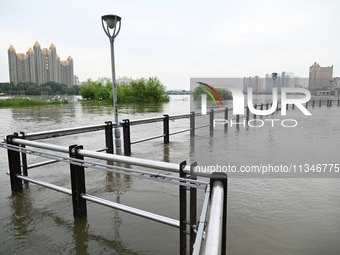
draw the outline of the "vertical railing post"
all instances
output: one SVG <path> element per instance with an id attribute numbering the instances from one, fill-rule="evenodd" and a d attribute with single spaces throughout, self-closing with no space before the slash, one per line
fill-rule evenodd
<path id="1" fill-rule="evenodd" d="M 11 150 L 8 147 L 7 151 L 8 155 L 8 160 L 10 176 L 11 190 L 16 192 L 21 191 L 23 190 L 22 180 L 16 177 L 17 174 L 21 174 L 20 152 Z M 10 135 L 6 136 L 6 143 L 11 145 L 15 145 L 12 141 L 12 139 L 18 137 L 17 133 L 13 134 L 15 135 Z"/>
<path id="2" fill-rule="evenodd" d="M 319 107 L 321 107 L 321 98 L 319 101 Z"/>
<path id="3" fill-rule="evenodd" d="M 261 107 L 260 110 L 263 110 L 263 103 L 261 103 Z"/>
<path id="4" fill-rule="evenodd" d="M 315 100 L 313 100 L 312 102 L 312 106 L 314 109 L 315 104 Z"/>
<path id="5" fill-rule="evenodd" d="M 113 153 L 114 149 L 113 140 L 113 129 L 112 122 L 110 121 L 106 121 L 105 124 L 106 124 L 105 129 L 105 137 L 106 149 L 106 153 L 114 154 Z"/>
<path id="6" fill-rule="evenodd" d="M 328 100 L 330 101 L 330 107 L 332 107 L 332 99 Z"/>
<path id="7" fill-rule="evenodd" d="M 21 154 L 22 164 L 22 173 L 24 176 L 28 176 L 27 161 L 27 157 L 26 153 L 22 152 Z M 22 139 L 25 139 L 25 134 L 24 132 L 20 132 L 21 136 L 22 134 Z M 21 144 L 20 146 L 23 148 L 26 148 L 26 146 Z M 29 183 L 28 181 L 24 181 L 24 184 L 28 184 Z"/>
<path id="8" fill-rule="evenodd" d="M 226 255 L 227 232 L 227 197 L 228 181 L 228 177 L 226 173 L 216 172 L 215 172 L 211 174 L 210 181 L 210 190 L 211 188 L 212 190 L 214 186 L 214 182 L 217 181 L 221 182 L 223 186 L 224 196 L 223 208 L 222 223 L 222 235 L 221 246 L 222 244 L 221 251 L 221 255 Z M 211 189 L 210 195 L 210 197 L 213 193 Z M 206 234 L 209 235 L 209 233 Z"/>
<path id="9" fill-rule="evenodd" d="M 168 144 L 169 142 L 169 115 L 165 114 L 167 115 L 162 115 L 164 116 L 163 121 L 163 128 L 164 140 L 164 144 Z"/>
<path id="10" fill-rule="evenodd" d="M 229 112 L 228 107 L 226 107 L 224 113 L 224 119 L 227 120 L 228 120 L 228 110 Z M 228 123 L 224 124 L 227 125 L 227 124 Z"/>
<path id="11" fill-rule="evenodd" d="M 191 112 L 190 113 L 190 136 L 195 136 L 195 112 L 193 111 Z"/>
<path id="12" fill-rule="evenodd" d="M 210 131 L 213 131 L 214 129 L 213 125 L 214 119 L 214 111 L 212 108 L 210 111 Z"/>
<path id="13" fill-rule="evenodd" d="M 179 202 L 180 204 L 179 209 L 180 227 L 179 229 L 180 233 L 179 238 L 180 236 L 180 250 L 179 255 L 183 255 L 187 253 L 187 246 L 186 248 L 187 242 L 187 216 L 186 218 L 187 211 L 187 207 L 186 202 L 187 204 L 186 193 L 186 187 L 181 185 L 179 185 Z M 186 165 L 186 161 L 183 161 L 179 166 L 179 176 L 183 178 L 187 177 L 183 170 L 184 169 Z"/>
<path id="14" fill-rule="evenodd" d="M 197 189 L 192 187 L 190 187 L 190 254 L 194 253 L 193 252 L 193 248 L 195 241 L 196 238 L 195 227 L 197 223 Z M 194 163 L 190 165 L 190 179 L 197 180 L 197 177 L 194 173 L 193 169 L 197 166 L 197 162 Z"/>
<path id="15" fill-rule="evenodd" d="M 239 121 L 240 115 L 236 115 L 236 122 L 238 125 Z"/>
<path id="16" fill-rule="evenodd" d="M 226 122 L 225 121 L 224 127 L 224 131 L 227 131 L 228 129 L 228 125 L 229 121 L 228 118 L 230 117 L 228 115 L 229 111 L 228 107 L 226 107 L 224 113 L 224 119 L 227 121 L 228 121 L 228 122 Z"/>
<path id="17" fill-rule="evenodd" d="M 295 107 L 295 104 L 292 104 L 292 108 L 294 111 Z"/>
<path id="18" fill-rule="evenodd" d="M 122 127 L 123 125 L 123 133 L 124 151 L 124 155 L 129 156 L 131 155 L 131 145 L 130 128 L 130 124 L 129 119 L 124 119 L 123 122 Z"/>
<path id="19" fill-rule="evenodd" d="M 286 110 L 288 110 L 289 106 L 288 108 L 288 104 L 286 104 Z"/>
<path id="20" fill-rule="evenodd" d="M 257 104 L 255 104 L 254 107 L 255 111 L 257 108 Z M 253 117 L 254 117 L 255 120 L 256 118 L 256 114 L 255 113 Z"/>
<path id="21" fill-rule="evenodd" d="M 305 104 L 306 110 L 308 107 L 308 102 L 306 102 L 306 106 Z"/>
<path id="22" fill-rule="evenodd" d="M 269 106 L 269 105 L 268 101 L 266 105 L 266 110 L 268 110 Z"/>
<path id="23" fill-rule="evenodd" d="M 249 110 L 249 106 L 247 106 L 246 113 L 246 120 L 248 124 L 249 119 L 249 115 L 250 111 Z M 238 122 L 238 121 L 237 120 L 237 122 Z"/>
<path id="24" fill-rule="evenodd" d="M 85 198 L 84 200 L 81 195 L 86 193 L 85 180 L 85 175 L 84 168 L 83 166 L 75 165 L 71 163 L 70 166 L 71 183 L 72 197 L 73 210 L 73 214 L 75 217 L 88 214 L 87 213 L 86 202 Z M 72 158 L 83 160 L 85 158 L 84 157 L 78 154 L 78 150 L 83 148 L 83 146 L 71 145 L 73 146 L 69 146 L 69 157 Z"/>

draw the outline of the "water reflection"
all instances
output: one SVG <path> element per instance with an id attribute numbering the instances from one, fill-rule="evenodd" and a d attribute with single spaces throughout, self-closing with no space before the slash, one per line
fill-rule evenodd
<path id="1" fill-rule="evenodd" d="M 12 193 L 12 195 L 9 200 L 10 207 L 12 212 L 10 218 L 12 229 L 14 233 L 15 238 L 20 240 L 24 238 L 25 236 L 29 236 L 33 230 L 33 229 L 29 227 L 31 226 L 32 222 L 31 211 L 30 209 L 32 206 L 31 202 L 29 198 L 29 191 L 27 187 L 25 185 L 23 193 Z"/>
<path id="2" fill-rule="evenodd" d="M 81 107 L 83 115 L 84 114 L 92 114 L 105 115 L 109 115 L 113 114 L 113 107 L 111 103 L 100 101 L 95 101 L 91 102 L 81 102 Z"/>
<path id="3" fill-rule="evenodd" d="M 164 144 L 163 149 L 163 161 L 166 162 L 170 162 L 170 150 L 169 146 L 171 145 L 168 144 Z"/>
<path id="4" fill-rule="evenodd" d="M 19 108 L 12 108 L 11 111 L 12 119 L 17 121 L 34 122 L 45 122 L 49 121 L 53 123 L 59 123 L 63 122 L 65 118 L 75 118 L 76 112 L 75 107 L 70 104 L 64 105 L 55 105 L 39 106 Z"/>
<path id="5" fill-rule="evenodd" d="M 90 225 L 88 217 L 83 215 L 83 216 L 72 219 L 72 207 L 69 202 L 67 209 L 63 207 L 64 202 L 53 208 L 47 205 L 40 204 L 35 205 L 34 200 L 31 196 L 27 185 L 22 193 L 13 193 L 8 200 L 11 211 L 9 219 L 12 239 L 6 239 L 5 249 L 13 254 L 22 254 L 30 246 L 29 250 L 38 253 L 43 249 L 41 252 L 53 254 L 93 254 L 94 250 L 98 251 L 97 246 L 109 254 L 123 254 L 136 255 L 142 253 L 136 252 L 129 248 L 124 244 L 120 235 L 120 228 L 123 222 L 119 215 L 118 210 L 112 210 L 112 217 L 107 230 L 114 235 L 110 238 L 104 238 L 109 235 L 103 235 L 100 231 L 97 235 L 92 233 L 99 229 L 101 224 L 107 227 L 107 223 L 95 220 L 101 219 L 101 216 L 97 214 L 91 216 L 97 224 Z M 63 214 L 63 216 L 58 215 L 65 209 L 70 216 Z M 119 203 L 119 194 L 115 200 Z"/>
<path id="6" fill-rule="evenodd" d="M 74 219 L 73 232 L 73 233 L 72 237 L 75 245 L 74 250 L 73 248 L 75 254 L 86 254 L 86 255 L 90 254 L 88 250 L 89 234 L 88 235 L 89 226 L 87 221 L 87 217 L 88 216 L 84 215 L 82 217 L 78 217 Z"/>
<path id="7" fill-rule="evenodd" d="M 146 113 L 163 113 L 163 107 L 165 103 L 140 103 L 136 104 L 120 104 L 119 107 L 119 112 L 122 113 L 127 114 Z"/>

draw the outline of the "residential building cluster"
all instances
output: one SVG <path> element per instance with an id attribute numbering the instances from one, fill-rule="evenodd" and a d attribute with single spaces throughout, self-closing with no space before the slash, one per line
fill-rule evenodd
<path id="1" fill-rule="evenodd" d="M 49 81 L 53 81 L 64 84 L 70 87 L 74 84 L 74 77 L 73 60 L 70 55 L 66 60 L 60 60 L 60 57 L 57 55 L 56 46 L 52 43 L 49 49 L 45 48 L 42 49 L 38 41 L 31 47 L 30 47 L 26 54 L 22 53 L 16 53 L 16 51 L 12 45 L 9 47 L 8 51 L 9 69 L 10 81 L 16 85 L 20 82 L 32 82 L 39 85 Z"/>
<path id="2" fill-rule="evenodd" d="M 121 84 L 127 84 L 129 85 L 131 81 L 132 81 L 135 79 L 131 76 L 118 76 L 118 78 L 116 78 L 116 84 L 120 85 Z M 100 77 L 96 80 L 101 82 L 103 86 L 109 81 L 111 82 L 112 80 L 112 78 L 108 77 Z"/>
<path id="3" fill-rule="evenodd" d="M 281 72 L 283 73 L 278 73 L 275 80 L 272 78 L 272 74 L 266 74 L 264 78 L 260 78 L 259 76 L 249 77 L 244 77 L 243 80 L 243 93 L 247 93 L 249 87 L 251 87 L 253 92 L 253 93 L 257 94 L 258 93 L 271 93 L 274 86 L 275 87 L 276 87 L 279 93 L 281 90 L 281 88 L 288 87 L 302 87 L 299 76 L 295 76 L 294 73 L 290 72 Z"/>
<path id="4" fill-rule="evenodd" d="M 264 78 L 260 78 L 259 76 L 243 77 L 243 92 L 247 93 L 249 87 L 253 88 L 252 89 L 253 93 L 271 93 L 274 87 L 276 87 L 279 93 L 282 88 L 293 87 L 307 87 L 312 90 L 321 88 L 329 86 L 336 87 L 340 87 L 340 77 L 333 77 L 333 65 L 326 67 L 321 67 L 316 61 L 309 69 L 309 78 L 304 79 L 294 75 L 294 73 L 290 72 L 284 72 L 276 74 L 276 79 L 273 79 L 273 74 L 266 74 Z"/>

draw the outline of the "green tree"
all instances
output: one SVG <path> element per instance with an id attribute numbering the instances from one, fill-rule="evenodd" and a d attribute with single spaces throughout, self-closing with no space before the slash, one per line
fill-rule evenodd
<path id="1" fill-rule="evenodd" d="M 29 90 L 27 94 L 26 90 L 30 87 L 33 86 L 39 86 L 35 83 L 31 82 L 20 82 L 15 86 L 14 86 L 12 91 L 14 94 L 21 95 L 32 95 L 30 94 L 32 90 Z M 36 93 L 35 89 L 34 92 L 31 93 Z M 40 92 L 40 89 L 39 90 Z"/>
<path id="2" fill-rule="evenodd" d="M 151 102 L 165 102 L 169 101 L 169 97 L 164 90 L 163 85 L 157 77 L 151 77 L 147 79 L 142 78 L 133 81 L 129 84 L 120 84 L 116 86 L 117 99 L 118 103 L 128 103 Z M 90 79 L 89 78 L 86 82 L 82 82 L 80 86 L 80 94 L 84 99 L 107 100 L 113 102 L 112 89 L 112 83 L 108 81 L 104 87 L 100 82 L 95 82 Z"/>
<path id="3" fill-rule="evenodd" d="M 41 95 L 41 88 L 40 86 L 36 84 L 31 84 L 33 85 L 29 85 L 25 92 L 26 95 Z"/>
<path id="4" fill-rule="evenodd" d="M 169 101 L 169 97 L 164 90 L 164 87 L 160 80 L 156 77 L 150 77 L 147 79 L 142 78 L 130 82 L 132 96 L 128 96 L 129 99 L 132 98 L 133 102 L 167 102 Z"/>
<path id="5" fill-rule="evenodd" d="M 67 94 L 67 85 L 65 84 L 60 83 L 53 81 L 50 81 L 43 83 L 40 85 L 42 89 L 42 91 L 50 93 L 48 94 L 50 95 L 59 95 L 59 94 L 63 95 Z M 50 90 L 51 88 L 52 92 Z"/>
<path id="6" fill-rule="evenodd" d="M 6 94 L 11 94 L 12 91 L 14 87 L 14 85 L 15 84 L 6 82 L 4 83 L 0 83 L 0 92 L 2 92 Z"/>
<path id="7" fill-rule="evenodd" d="M 80 95 L 81 95 L 83 99 L 92 99 L 97 100 L 105 98 L 105 100 L 108 100 L 109 98 L 109 92 L 107 92 L 107 86 L 103 86 L 101 82 L 99 81 L 93 81 L 90 79 L 89 79 L 86 81 L 81 83 L 80 86 Z"/>

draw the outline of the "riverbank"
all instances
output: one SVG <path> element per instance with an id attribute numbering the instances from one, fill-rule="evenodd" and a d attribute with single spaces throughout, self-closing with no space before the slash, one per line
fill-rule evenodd
<path id="1" fill-rule="evenodd" d="M 63 104 L 67 104 L 69 101 L 67 99 L 63 99 L 59 97 L 54 97 L 50 99 L 36 99 L 38 98 L 33 99 L 29 97 L 17 98 L 10 98 L 6 97 L 8 98 L 2 98 L 0 101 L 0 107 L 18 107 L 35 106 L 48 105 L 53 104 L 51 105 Z"/>

